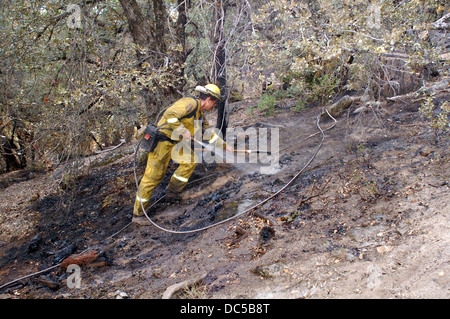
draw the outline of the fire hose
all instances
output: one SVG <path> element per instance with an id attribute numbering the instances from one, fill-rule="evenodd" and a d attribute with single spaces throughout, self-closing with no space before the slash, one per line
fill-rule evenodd
<path id="1" fill-rule="evenodd" d="M 206 230 L 225 223 L 250 212 L 256 208 L 261 206 L 285 190 L 299 175 L 303 173 L 316 157 L 322 146 L 325 138 L 325 132 L 333 128 L 337 122 L 335 118 L 326 109 L 325 112 L 335 122 L 324 130 L 320 126 L 320 118 L 323 113 L 317 117 L 316 125 L 320 131 L 301 140 L 301 142 L 308 138 L 317 135 L 318 133 L 322 135 L 321 140 L 315 152 L 308 162 L 304 166 L 304 167 L 295 174 L 289 182 L 273 194 L 249 208 L 230 217 L 222 221 L 198 229 L 186 231 L 176 231 L 164 228 L 155 223 L 148 215 L 143 206 L 142 209 L 147 219 L 157 228 L 163 231 L 174 234 L 189 234 Z M 60 266 L 60 263 L 34 273 L 20 277 L 0 286 L 0 290 L 1 290 L 19 281 L 30 278 L 36 275 L 45 273 Z M 140 141 L 134 151 L 134 175 L 138 191 L 140 196 L 139 187 L 136 170 L 136 162 L 137 152 L 140 145 Z M 132 223 L 130 222 L 122 228 L 106 238 L 105 240 L 112 238 L 125 229 L 129 227 Z M 149 209 L 158 203 L 165 196 L 162 196 L 149 207 Z M 204 179 L 201 178 L 197 180 Z"/>
<path id="2" fill-rule="evenodd" d="M 315 158 L 322 147 L 325 136 L 324 132 L 331 129 L 335 126 L 337 122 L 335 118 L 326 110 L 325 111 L 328 116 L 334 121 L 332 125 L 324 130 L 320 126 L 320 120 L 322 113 L 316 117 L 316 125 L 319 130 L 322 137 L 319 145 L 313 155 L 301 170 L 300 170 L 281 188 L 273 194 L 263 200 L 248 208 L 243 211 L 236 214 L 228 218 L 210 225 L 202 227 L 197 229 L 180 231 L 168 229 L 159 225 L 150 218 L 147 212 L 144 207 L 143 203 L 141 201 L 141 207 L 144 214 L 151 224 L 160 230 L 168 233 L 177 234 L 190 234 L 203 231 L 220 225 L 228 222 L 238 217 L 248 213 L 257 208 L 263 205 L 270 200 L 275 197 L 282 192 L 289 186 L 290 186 L 295 179 L 304 172 L 306 168 L 310 165 Z M 141 196 L 139 188 L 139 184 L 136 171 L 137 155 L 138 149 L 139 151 L 140 141 L 135 148 L 134 157 L 134 175 L 139 197 L 140 198 Z M 148 208 L 149 209 L 151 208 L 164 198 L 164 194 Z"/>

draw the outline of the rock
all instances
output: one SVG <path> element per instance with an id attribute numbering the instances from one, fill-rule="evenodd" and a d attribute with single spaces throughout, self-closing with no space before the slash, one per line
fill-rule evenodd
<path id="1" fill-rule="evenodd" d="M 358 260 L 358 258 L 354 255 L 353 255 L 349 249 L 345 248 L 340 248 L 336 249 L 331 252 L 331 256 L 338 259 L 339 260 L 343 260 L 351 262 Z"/>
<path id="2" fill-rule="evenodd" d="M 260 276 L 265 277 L 274 277 L 280 275 L 284 269 L 284 265 L 283 265 L 279 263 L 273 263 L 275 264 L 267 265 L 262 265 L 257 267 L 250 271 L 253 273 Z"/>
<path id="3" fill-rule="evenodd" d="M 377 251 L 379 254 L 383 254 L 389 252 L 393 250 L 393 247 L 391 246 L 379 246 L 378 248 L 377 246 Z"/>
<path id="4" fill-rule="evenodd" d="M 279 159 L 280 164 L 284 165 L 289 163 L 289 162 L 293 161 L 293 156 L 289 154 L 285 154 L 281 156 L 280 161 Z"/>
<path id="5" fill-rule="evenodd" d="M 385 230 L 385 227 L 381 225 L 375 225 L 371 226 L 364 226 L 366 227 L 360 226 L 354 227 L 353 229 L 349 230 L 348 234 L 349 238 L 350 238 L 357 242 L 361 242 L 366 241 L 369 239 L 373 239 L 376 235 L 377 234 Z"/>
<path id="6" fill-rule="evenodd" d="M 120 290 L 116 290 L 118 291 L 114 292 L 113 297 L 115 297 L 115 299 L 127 299 L 129 298 L 128 294 Z"/>

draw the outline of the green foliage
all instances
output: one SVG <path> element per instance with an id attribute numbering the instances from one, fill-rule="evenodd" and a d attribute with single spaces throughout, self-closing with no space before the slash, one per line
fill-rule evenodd
<path id="1" fill-rule="evenodd" d="M 50 165 L 69 159 L 90 154 L 98 147 L 116 144 L 123 138 L 131 139 L 134 123 L 145 123 L 170 101 L 160 93 L 170 91 L 178 80 L 175 70 L 179 70 L 181 66 L 150 55 L 148 51 L 135 45 L 125 31 L 127 24 L 119 1 L 107 1 L 95 6 L 95 2 L 80 3 L 80 27 L 74 27 L 69 23 L 68 1 L 36 1 L 20 0 L 2 3 L 0 13 L 0 125 L 4 135 L 9 137 L 13 132 L 13 123 L 20 123 L 20 127 L 15 130 L 15 144 L 19 144 L 18 137 L 28 134 L 29 138 L 19 143 L 26 143 L 27 156 Z M 29 164 L 42 166 L 39 162 Z"/>
<path id="2" fill-rule="evenodd" d="M 434 60 L 436 50 L 431 46 L 426 37 L 430 24 L 442 16 L 449 8 L 445 1 L 430 0 L 412 1 L 333 1 L 329 0 L 317 1 L 273 1 L 265 1 L 252 16 L 256 31 L 253 38 L 243 44 L 251 54 L 250 61 L 257 66 L 263 80 L 281 79 L 277 84 L 300 82 L 302 89 L 298 96 L 306 97 L 308 102 L 326 103 L 329 98 L 341 90 L 364 90 L 368 88 L 380 91 L 383 86 L 390 85 L 382 74 L 386 70 L 383 58 L 393 52 L 408 56 L 408 65 L 412 71 L 420 71 L 420 67 Z M 352 63 L 347 64 L 351 56 Z"/>
<path id="3" fill-rule="evenodd" d="M 433 91 L 431 94 L 427 94 L 425 100 L 419 109 L 420 113 L 422 114 L 429 120 L 434 133 L 435 142 L 437 143 L 439 139 L 439 133 L 444 132 L 450 131 L 450 122 L 449 118 L 450 112 L 450 106 L 447 101 L 443 101 L 439 106 L 436 106 L 433 100 L 434 100 L 435 93 Z"/>
<path id="4" fill-rule="evenodd" d="M 322 104 L 326 102 L 335 95 L 340 80 L 328 74 L 327 74 L 315 79 L 311 85 L 311 92 L 310 101 L 318 101 Z"/>
<path id="5" fill-rule="evenodd" d="M 257 106 L 258 110 L 263 111 L 265 116 L 273 115 L 275 111 L 275 108 L 277 104 L 275 96 L 268 93 L 264 94 L 263 94 Z"/>
<path id="6" fill-rule="evenodd" d="M 293 111 L 298 112 L 304 111 L 306 108 L 305 103 L 302 99 L 298 99 L 293 109 Z"/>
<path id="7" fill-rule="evenodd" d="M 22 140 L 27 151 L 43 163 L 52 163 L 82 155 L 91 154 L 97 147 L 112 145 L 125 136 L 129 140 L 135 123 L 144 124 L 172 102 L 168 95 L 183 91 L 190 92 L 195 85 L 215 80 L 214 60 L 215 56 L 214 30 L 217 21 L 214 15 L 215 2 L 201 1 L 186 2 L 187 22 L 185 26 L 186 46 L 180 41 L 177 27 L 178 1 L 164 1 L 168 16 L 164 37 L 168 52 L 159 52 L 154 48 L 143 48 L 133 43 L 128 20 L 119 1 L 81 1 L 81 28 L 70 27 L 67 10 L 68 2 L 62 0 L 2 1 L 0 8 L 0 126 L 3 136 L 10 136 L 17 122 L 16 134 L 30 137 Z M 447 1 L 430 0 L 410 1 L 335 1 L 331 0 L 309 1 L 234 1 L 228 6 L 225 24 L 227 60 L 227 77 L 229 83 L 244 83 L 237 99 L 261 94 L 262 83 L 273 82 L 257 106 L 266 115 L 272 114 L 281 100 L 288 98 L 297 100 L 294 110 L 302 110 L 312 103 L 325 103 L 340 90 L 362 90 L 373 87 L 380 88 L 387 83 L 382 75 L 384 56 L 394 52 L 408 56 L 407 65 L 416 72 L 437 58 L 436 51 L 426 38 L 431 23 L 449 10 Z M 448 105 L 442 103 L 439 115 L 435 116 L 423 109 L 437 131 L 447 130 L 445 113 Z M 153 1 L 137 1 L 150 25 L 155 28 Z M 178 58 L 188 54 L 185 62 Z M 354 63 L 347 64 L 351 56 Z"/>

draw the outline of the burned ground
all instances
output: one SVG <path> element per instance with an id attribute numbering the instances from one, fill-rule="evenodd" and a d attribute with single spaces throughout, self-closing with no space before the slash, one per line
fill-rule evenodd
<path id="1" fill-rule="evenodd" d="M 54 183 L 56 172 L 30 176 L 12 174 L 2 177 L 2 235 L 0 272 L 3 283 L 59 263 L 67 256 L 89 249 L 99 250 L 106 263 L 82 269 L 82 288 L 70 290 L 64 283 L 68 274 L 58 267 L 42 275 L 20 281 L 2 290 L 3 298 L 160 298 L 168 287 L 203 272 L 208 273 L 200 286 L 188 296 L 203 298 L 278 298 L 429 297 L 448 298 L 449 255 L 448 251 L 449 163 L 449 135 L 442 134 L 438 144 L 434 144 L 432 127 L 418 112 L 419 102 L 403 101 L 372 109 L 367 114 L 355 113 L 356 105 L 339 118 L 336 126 L 325 133 L 323 145 L 311 165 L 280 194 L 255 210 L 256 215 L 246 214 L 225 224 L 195 234 L 170 234 L 154 228 L 130 225 L 136 186 L 133 173 L 133 145 L 124 146 L 113 155 L 91 167 L 89 173 L 77 178 L 57 193 Z M 299 113 L 281 108 L 274 116 L 266 117 L 259 114 L 243 117 L 249 104 L 235 103 L 230 123 L 280 128 L 280 168 L 270 174 L 260 174 L 258 169 L 248 165 L 200 165 L 183 195 L 184 199 L 177 203 L 160 202 L 151 209 L 150 216 L 159 224 L 172 230 L 193 230 L 227 218 L 265 199 L 289 182 L 314 154 L 321 139 L 320 134 L 304 139 L 317 132 L 316 118 L 323 110 L 317 107 Z M 334 123 L 324 117 L 319 123 L 323 129 Z M 29 190 L 12 202 L 13 194 L 19 189 Z M 155 198 L 162 195 L 167 178 L 155 192 Z M 443 91 L 435 98 L 448 99 L 448 91 Z M 142 176 L 144 164 L 139 162 L 138 175 Z"/>

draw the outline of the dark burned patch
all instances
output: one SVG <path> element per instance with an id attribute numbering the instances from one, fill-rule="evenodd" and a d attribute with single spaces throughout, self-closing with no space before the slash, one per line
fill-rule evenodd
<path id="1" fill-rule="evenodd" d="M 260 230 L 259 237 L 260 241 L 264 244 L 269 242 L 272 238 L 274 238 L 276 233 L 274 229 L 271 227 L 265 226 Z"/>
<path id="2" fill-rule="evenodd" d="M 118 167 L 112 166 L 106 169 L 94 171 L 88 176 L 78 179 L 75 186 L 63 193 L 45 197 L 31 204 L 27 211 L 38 219 L 37 226 L 37 233 L 31 235 L 29 239 L 9 250 L 2 260 L 1 266 L 9 264 L 15 259 L 24 260 L 42 260 L 49 264 L 55 264 L 61 261 L 61 256 L 65 254 L 64 250 L 70 250 L 70 253 L 79 251 L 106 238 L 129 223 L 131 218 L 134 180 L 129 166 L 125 167 Z"/>

